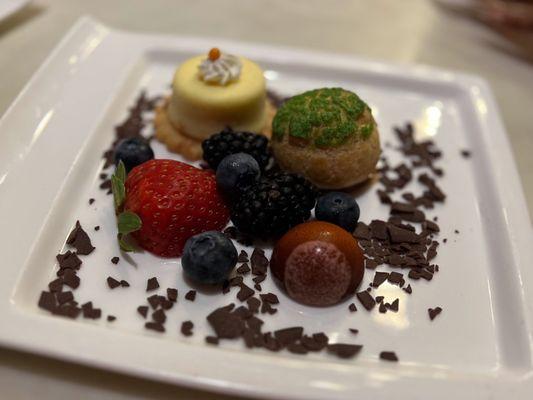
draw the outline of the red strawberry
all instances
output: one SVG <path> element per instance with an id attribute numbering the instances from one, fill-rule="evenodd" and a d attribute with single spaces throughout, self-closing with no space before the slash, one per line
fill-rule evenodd
<path id="1" fill-rule="evenodd" d="M 126 191 L 125 209 L 136 213 L 142 221 L 142 228 L 132 234 L 136 239 L 139 245 L 151 252 L 164 257 L 175 257 L 181 255 L 186 240 L 196 234 L 211 230 L 222 230 L 229 221 L 229 212 L 218 192 L 214 172 L 206 170 L 202 170 L 181 162 L 173 160 L 154 159 L 137 166 L 129 173 L 125 183 Z"/>

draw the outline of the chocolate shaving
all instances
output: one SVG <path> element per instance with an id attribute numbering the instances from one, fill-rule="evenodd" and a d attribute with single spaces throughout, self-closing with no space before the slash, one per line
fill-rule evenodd
<path id="1" fill-rule="evenodd" d="M 75 228 L 71 232 L 68 237 L 66 243 L 72 247 L 76 248 L 77 254 L 83 255 L 87 255 L 91 253 L 95 248 L 93 247 L 90 239 L 86 232 L 83 229 L 79 221 L 77 221 Z"/>
<path id="2" fill-rule="evenodd" d="M 361 350 L 363 346 L 361 345 L 355 345 L 339 343 L 329 344 L 327 348 L 328 353 L 334 354 L 340 358 L 347 359 L 352 358 L 358 354 Z"/>
<path id="3" fill-rule="evenodd" d="M 429 317 L 431 321 L 435 319 L 442 311 L 442 308 L 440 307 L 436 307 L 434 308 L 429 308 L 428 311 Z"/>

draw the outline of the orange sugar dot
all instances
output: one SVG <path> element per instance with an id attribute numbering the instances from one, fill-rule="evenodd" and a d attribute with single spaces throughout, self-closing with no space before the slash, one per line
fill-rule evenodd
<path id="1" fill-rule="evenodd" d="M 208 54 L 208 58 L 212 61 L 214 61 L 218 59 L 220 57 L 221 53 L 219 49 L 215 47 L 210 50 Z"/>

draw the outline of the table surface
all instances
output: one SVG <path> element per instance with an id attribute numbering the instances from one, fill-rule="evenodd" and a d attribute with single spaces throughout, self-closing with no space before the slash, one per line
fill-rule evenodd
<path id="1" fill-rule="evenodd" d="M 515 47 L 485 26 L 465 16 L 447 10 L 428 0 L 224 0 L 90 0 L 35 0 L 29 6 L 0 23 L 0 116 L 4 112 L 63 35 L 81 15 L 90 14 L 110 26 L 133 31 L 211 36 L 337 52 L 402 63 L 421 63 L 480 75 L 488 80 L 497 98 L 510 139 L 531 215 L 533 211 L 533 135 L 530 116 L 533 105 L 533 65 L 522 57 Z M 230 399 L 228 397 L 147 381 L 0 348 L 0 385 L 3 399 L 55 399 L 59 398 L 108 399 Z"/>

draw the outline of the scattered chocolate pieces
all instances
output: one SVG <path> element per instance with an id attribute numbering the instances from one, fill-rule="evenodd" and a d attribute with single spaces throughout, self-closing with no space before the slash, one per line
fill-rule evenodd
<path id="1" fill-rule="evenodd" d="M 91 253 L 95 249 L 92 245 L 89 237 L 82 227 L 78 220 L 75 227 L 71 232 L 68 237 L 66 243 L 72 247 L 76 248 L 77 254 L 83 255 L 87 255 Z"/>
<path id="2" fill-rule="evenodd" d="M 359 300 L 361 303 L 365 308 L 365 309 L 369 311 L 373 309 L 376 303 L 374 298 L 366 291 L 361 291 L 363 292 L 358 292 L 356 295 Z"/>
<path id="3" fill-rule="evenodd" d="M 463 149 L 462 151 L 461 149 L 461 153 L 460 151 L 462 157 L 465 158 L 470 158 L 471 156 L 471 152 L 469 150 Z"/>
<path id="4" fill-rule="evenodd" d="M 59 305 L 62 305 L 69 302 L 74 301 L 74 297 L 72 291 L 68 291 L 66 292 L 60 292 L 56 294 L 57 302 L 58 300 Z"/>
<path id="5" fill-rule="evenodd" d="M 90 206 L 91 205 L 95 202 L 95 199 L 94 198 L 90 198 L 88 202 Z"/>
<path id="6" fill-rule="evenodd" d="M 389 351 L 382 351 L 379 356 L 380 356 L 380 359 L 387 361 L 393 362 L 397 362 L 398 360 L 398 358 L 395 352 Z"/>
<path id="7" fill-rule="evenodd" d="M 327 346 L 327 352 L 337 355 L 340 358 L 347 359 L 352 358 L 358 354 L 361 350 L 363 346 L 361 345 L 355 345 L 339 343 L 329 344 Z"/>
<path id="8" fill-rule="evenodd" d="M 249 310 L 253 313 L 255 313 L 259 312 L 260 304 L 261 306 L 261 301 L 258 299 L 254 297 L 251 297 L 246 300 Z"/>
<path id="9" fill-rule="evenodd" d="M 242 302 L 246 300 L 255 294 L 254 290 L 250 288 L 246 285 L 243 283 L 240 284 L 240 289 L 237 295 L 237 298 Z"/>
<path id="10" fill-rule="evenodd" d="M 111 262 L 116 265 L 120 260 L 120 258 L 116 256 L 112 258 L 111 257 Z"/>
<path id="11" fill-rule="evenodd" d="M 123 287 L 130 287 L 130 284 L 125 280 L 121 280 L 120 282 L 120 286 Z"/>
<path id="12" fill-rule="evenodd" d="M 184 321 L 181 326 L 181 333 L 185 336 L 190 336 L 193 334 L 192 330 L 194 326 L 194 325 L 192 321 Z"/>
<path id="13" fill-rule="evenodd" d="M 148 313 L 148 307 L 146 306 L 140 306 L 137 308 L 137 312 L 144 318 L 146 318 Z"/>
<path id="14" fill-rule="evenodd" d="M 121 286 L 121 283 L 117 280 L 112 277 L 108 277 L 107 279 L 107 283 L 110 289 L 113 289 L 117 287 Z"/>
<path id="15" fill-rule="evenodd" d="M 95 226 L 94 229 L 95 231 L 99 231 L 100 230 L 100 226 Z"/>
<path id="16" fill-rule="evenodd" d="M 243 250 L 242 249 L 239 255 L 238 256 L 238 260 L 236 260 L 240 263 L 247 263 L 249 262 L 249 258 L 247 252 Z"/>
<path id="17" fill-rule="evenodd" d="M 61 278 L 57 278 L 49 283 L 48 286 L 50 291 L 53 292 L 61 292 L 62 290 L 63 285 L 63 281 Z"/>
<path id="18" fill-rule="evenodd" d="M 287 328 L 274 331 L 274 336 L 280 345 L 284 347 L 297 341 L 301 339 L 303 333 L 304 327 L 290 327 L 292 328 Z"/>
<path id="19" fill-rule="evenodd" d="M 159 332 L 165 332 L 165 328 L 162 324 L 154 322 L 146 322 L 145 324 L 145 328 L 149 330 L 153 330 Z"/>
<path id="20" fill-rule="evenodd" d="M 242 274 L 247 274 L 251 270 L 247 263 L 246 262 L 241 265 L 241 266 L 236 269 L 237 273 Z"/>
<path id="21" fill-rule="evenodd" d="M 89 319 L 99 319 L 101 316 L 101 309 L 93 308 L 93 305 L 91 301 L 89 301 L 81 306 L 81 309 L 83 313 L 83 317 Z"/>
<path id="22" fill-rule="evenodd" d="M 234 307 L 234 303 L 217 309 L 207 316 L 207 320 L 215 332 L 218 338 L 226 338 L 231 339 L 239 337 L 242 333 L 244 329 L 244 321 L 238 316 L 231 313 Z"/>
<path id="23" fill-rule="evenodd" d="M 357 329 L 349 328 L 349 331 L 354 334 L 358 334 L 359 332 L 359 330 Z"/>
<path id="24" fill-rule="evenodd" d="M 260 294 L 260 297 L 263 302 L 266 302 L 272 304 L 279 304 L 279 300 L 277 296 L 275 294 L 271 293 L 266 293 L 268 294 Z"/>
<path id="25" fill-rule="evenodd" d="M 385 282 L 389 276 L 389 273 L 381 272 L 376 272 L 374 276 L 373 281 L 371 285 L 375 288 L 378 288 L 381 284 Z"/>
<path id="26" fill-rule="evenodd" d="M 267 268 L 269 264 L 269 261 L 264 254 L 264 250 L 258 248 L 254 248 L 251 256 L 250 263 L 251 261 L 252 274 L 257 275 L 265 275 L 267 271 Z"/>
<path id="27" fill-rule="evenodd" d="M 196 292 L 195 290 L 191 290 L 187 292 L 185 296 L 185 299 L 193 302 L 194 301 L 195 301 L 196 296 Z"/>
<path id="28" fill-rule="evenodd" d="M 352 312 L 356 312 L 357 310 L 357 308 L 355 304 L 353 303 L 352 302 L 349 306 L 349 311 Z"/>
<path id="29" fill-rule="evenodd" d="M 50 312 L 53 312 L 57 306 L 56 302 L 56 298 L 54 294 L 50 292 L 42 291 L 38 302 L 38 306 L 41 308 Z"/>
<path id="30" fill-rule="evenodd" d="M 431 321 L 435 319 L 442 311 L 442 308 L 440 307 L 436 307 L 434 308 L 429 308 L 428 311 L 429 317 Z"/>
<path id="31" fill-rule="evenodd" d="M 147 300 L 151 307 L 155 310 L 160 304 L 160 296 L 156 294 L 153 295 L 148 297 Z"/>
<path id="32" fill-rule="evenodd" d="M 107 317 L 107 321 L 110 322 L 112 322 L 116 320 L 116 317 L 112 315 L 108 315 Z"/>
<path id="33" fill-rule="evenodd" d="M 155 290 L 159 288 L 159 283 L 156 277 L 148 278 L 146 290 L 147 292 Z"/>
<path id="34" fill-rule="evenodd" d="M 173 288 L 167 288 L 167 296 L 168 300 L 173 301 L 171 302 L 176 302 L 178 297 L 178 293 L 177 289 Z"/>
<path id="35" fill-rule="evenodd" d="M 161 309 L 159 309 L 152 313 L 152 320 L 157 323 L 164 324 L 164 323 L 166 320 L 166 316 L 165 312 Z"/>
<path id="36" fill-rule="evenodd" d="M 64 284 L 72 288 L 72 289 L 76 289 L 80 284 L 80 278 L 77 276 L 75 271 L 70 269 L 66 269 L 63 275 L 63 280 Z"/>
<path id="37" fill-rule="evenodd" d="M 218 337 L 214 336 L 207 336 L 205 339 L 206 343 L 214 345 L 218 345 L 219 344 L 219 340 Z"/>

